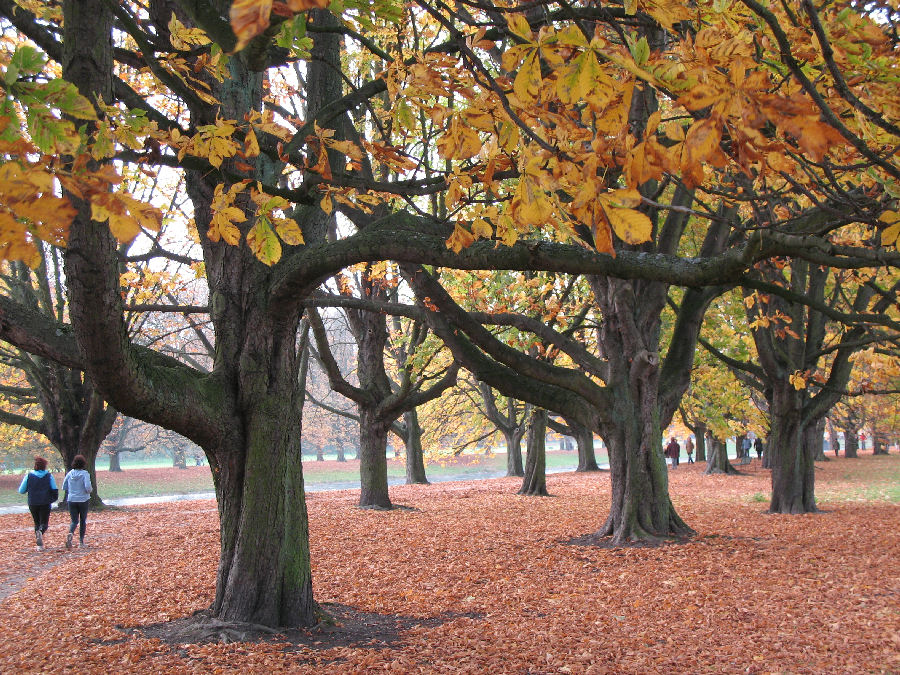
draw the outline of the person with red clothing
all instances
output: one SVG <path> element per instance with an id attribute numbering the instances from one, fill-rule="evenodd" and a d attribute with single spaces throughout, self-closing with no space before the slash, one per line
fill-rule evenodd
<path id="1" fill-rule="evenodd" d="M 677 468 L 680 452 L 680 446 L 674 436 L 672 436 L 665 449 L 664 455 L 670 458 L 671 462 L 671 468 Z"/>

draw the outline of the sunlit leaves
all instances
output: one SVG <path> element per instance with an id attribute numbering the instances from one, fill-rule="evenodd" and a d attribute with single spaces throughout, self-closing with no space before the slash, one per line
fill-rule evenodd
<path id="1" fill-rule="evenodd" d="M 280 14 L 291 14 L 315 8 L 324 9 L 330 4 L 330 0 L 286 0 L 282 2 L 273 2 L 273 0 L 234 0 L 230 9 L 230 18 L 232 29 L 237 39 L 236 52 L 244 48 L 252 39 L 264 31 L 270 24 L 270 17 L 274 9 Z"/>
<path id="2" fill-rule="evenodd" d="M 900 250 L 900 214 L 896 211 L 890 210 L 884 212 L 878 219 L 888 225 L 885 229 L 881 231 L 881 242 L 883 246 L 888 246 L 893 245 Z"/>
<path id="3" fill-rule="evenodd" d="M 161 227 L 162 218 L 161 213 L 157 208 L 138 200 L 123 192 L 100 192 L 91 197 L 91 207 L 92 217 L 95 221 L 108 223 L 111 232 L 119 241 L 129 242 L 144 229 L 155 231 Z"/>

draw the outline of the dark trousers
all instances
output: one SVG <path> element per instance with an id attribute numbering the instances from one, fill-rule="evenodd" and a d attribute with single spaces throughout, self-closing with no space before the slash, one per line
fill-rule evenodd
<path id="1" fill-rule="evenodd" d="M 42 505 L 29 505 L 29 509 L 33 518 L 35 531 L 47 532 L 49 524 L 49 517 L 51 508 L 51 504 L 46 504 Z"/>
<path id="2" fill-rule="evenodd" d="M 71 521 L 69 531 L 70 533 L 74 533 L 77 524 L 79 528 L 79 535 L 80 541 L 84 539 L 86 527 L 86 521 L 88 510 L 88 501 L 80 502 L 70 502 L 68 504 Z"/>

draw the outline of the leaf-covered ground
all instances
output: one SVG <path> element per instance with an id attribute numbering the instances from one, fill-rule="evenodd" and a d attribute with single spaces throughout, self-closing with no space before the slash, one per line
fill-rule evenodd
<path id="1" fill-rule="evenodd" d="M 315 596 L 345 622 L 329 631 L 253 642 L 172 644 L 144 635 L 148 626 L 181 618 L 208 606 L 212 599 L 218 547 L 215 503 L 203 501 L 114 510 L 90 515 L 89 549 L 64 551 L 64 515 L 54 512 L 45 553 L 35 552 L 26 515 L 0 516 L 0 619 L 0 672 L 207 672 L 720 673 L 887 673 L 900 671 L 900 506 L 883 496 L 897 480 L 900 456 L 821 462 L 816 472 L 823 514 L 781 517 L 765 514 L 769 475 L 754 463 L 743 476 L 702 476 L 701 467 L 682 465 L 670 474 L 673 501 L 698 534 L 690 543 L 652 548 L 615 550 L 569 545 L 568 540 L 599 528 L 609 504 L 608 474 L 556 474 L 547 479 L 553 498 L 516 497 L 517 479 L 392 488 L 393 500 L 415 509 L 380 512 L 355 509 L 355 492 L 314 493 L 308 496 Z"/>

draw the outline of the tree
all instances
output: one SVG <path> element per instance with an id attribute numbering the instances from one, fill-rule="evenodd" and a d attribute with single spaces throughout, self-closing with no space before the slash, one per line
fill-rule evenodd
<path id="1" fill-rule="evenodd" d="M 76 455 L 84 456 L 93 487 L 90 502 L 93 509 L 103 507 L 96 475 L 96 459 L 101 444 L 109 432 L 117 416 L 116 410 L 106 404 L 95 388 L 91 379 L 80 371 L 16 349 L 2 349 L 0 355 L 5 364 L 20 371 L 24 377 L 20 387 L 6 389 L 7 398 L 19 403 L 37 403 L 32 408 L 41 412 L 37 415 L 0 408 L 0 422 L 17 425 L 44 436 L 59 453 L 65 471 L 69 470 Z M 18 299 L 22 304 L 51 317 L 60 317 L 66 314 L 66 301 L 61 283 L 61 261 L 55 250 L 42 257 L 34 273 L 19 261 L 9 262 L 10 270 L 2 278 L 10 296 Z"/>
<path id="2" fill-rule="evenodd" d="M 35 236 L 61 245 L 69 220 L 65 275 L 71 295 L 71 333 L 3 298 L 0 303 L 4 339 L 84 370 L 115 408 L 182 433 L 203 446 L 213 468 L 221 521 L 220 563 L 213 613 L 220 618 L 274 625 L 310 625 L 315 621 L 300 465 L 302 390 L 298 389 L 297 330 L 304 302 L 320 281 L 351 264 L 390 259 L 406 264 L 430 325 L 461 359 L 498 390 L 565 414 L 602 433 L 611 452 L 614 509 L 604 529 L 617 541 L 688 531 L 670 503 L 658 440 L 660 422 L 670 418 L 685 387 L 700 317 L 721 284 L 736 283 L 754 262 L 777 255 L 817 258 L 817 264 L 895 265 L 894 253 L 827 240 L 848 218 L 889 234 L 884 193 L 900 173 L 879 151 L 881 138 L 896 131 L 878 110 L 894 99 L 889 67 L 863 71 L 823 50 L 822 60 L 801 68 L 790 49 L 807 41 L 806 27 L 780 18 L 748 0 L 749 13 L 663 3 L 619 13 L 591 6 L 528 6 L 521 12 L 499 12 L 491 5 L 456 9 L 419 2 L 402 17 L 428 30 L 397 31 L 402 10 L 391 2 L 347 3 L 341 18 L 315 9 L 308 25 L 286 8 L 271 27 L 269 2 L 153 3 L 145 16 L 128 5 L 90 0 L 64 1 L 62 22 L 32 15 L 1 0 L 2 15 L 63 67 L 59 85 L 30 81 L 44 66 L 20 48 L 3 77 L 24 115 L 4 115 L 2 153 L 31 179 L 20 193 L 3 183 L 4 256 L 29 258 Z M 129 340 L 123 319 L 114 233 L 123 239 L 160 224 L 159 212 L 111 187 L 117 179 L 113 158 L 183 171 L 203 255 L 217 359 L 208 373 Z M 415 265 L 546 270 L 587 275 L 605 324 L 600 329 L 606 363 L 574 345 L 565 353 L 607 384 L 506 352 L 465 318 Z M 285 108 L 277 100 L 264 103 L 265 72 L 307 49 L 303 122 L 273 115 Z M 803 212 L 827 212 L 829 220 L 810 230 L 794 215 L 767 228 L 738 212 L 765 205 L 771 190 L 793 191 Z M 659 309 L 671 284 L 688 286 L 665 361 L 657 355 Z M 387 63 L 384 74 L 363 83 L 364 68 L 342 81 L 340 33 L 374 61 Z M 872 19 L 853 13 L 841 44 L 864 38 L 879 59 L 889 50 L 888 40 Z M 448 218 L 426 217 L 419 203 L 439 194 L 446 203 Z M 688 224 L 700 231 L 694 257 L 677 255 Z M 347 231 L 335 242 L 326 236 L 333 209 L 348 219 Z M 869 194 L 855 195 L 860 160 L 873 165 Z M 19 119 L 49 131 L 28 140 Z M 857 107 L 861 115 L 836 116 L 830 104 Z M 819 15 L 810 4 L 804 21 L 818 31 Z M 783 175 L 825 177 L 797 186 Z M 426 297 L 450 311 L 446 317 L 429 310 Z M 112 49 L 113 13 L 122 44 Z M 51 196 L 54 180 L 65 186 L 65 197 Z M 854 77 L 852 88 L 836 75 L 842 68 Z M 83 134 L 59 112 L 79 118 Z M 752 37 L 765 24 L 766 41 Z M 644 34 L 630 35 L 635 20 Z M 813 83 L 804 70 L 819 69 Z"/>

